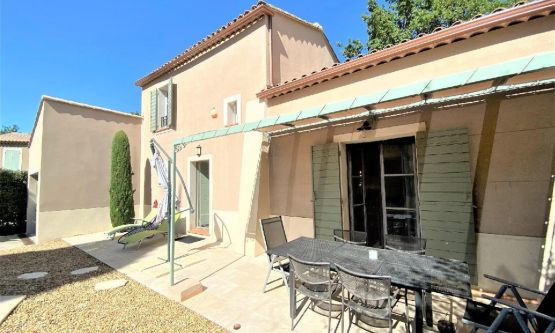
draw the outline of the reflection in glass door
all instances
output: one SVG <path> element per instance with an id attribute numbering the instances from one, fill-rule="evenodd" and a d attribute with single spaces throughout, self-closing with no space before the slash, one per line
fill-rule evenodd
<path id="1" fill-rule="evenodd" d="M 384 234 L 390 234 L 412 236 L 419 236 L 416 189 L 416 178 L 414 137 L 387 141 L 347 145 L 349 181 L 349 200 L 351 229 L 358 231 L 366 231 L 369 246 L 383 246 Z"/>
<path id="2" fill-rule="evenodd" d="M 210 201 L 209 184 L 209 162 L 206 160 L 202 161 L 193 162 L 194 172 L 194 193 L 195 219 L 194 227 L 198 228 L 207 229 L 209 226 L 209 205 Z"/>

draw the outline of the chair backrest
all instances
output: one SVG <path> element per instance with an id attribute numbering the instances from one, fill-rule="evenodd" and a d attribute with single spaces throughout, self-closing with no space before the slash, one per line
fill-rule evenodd
<path id="1" fill-rule="evenodd" d="M 346 290 L 351 294 L 364 301 L 381 301 L 389 299 L 391 292 L 391 278 L 387 276 L 382 276 L 368 275 L 355 272 L 336 264 L 336 267 L 341 285 Z"/>
<path id="2" fill-rule="evenodd" d="M 412 253 L 419 254 L 425 254 L 426 246 L 426 239 L 422 238 L 408 236 L 394 235 L 386 235 L 385 240 L 385 248 L 399 251 Z"/>
<path id="3" fill-rule="evenodd" d="M 547 294 L 543 299 L 536 311 L 551 317 L 555 317 L 555 287 L 554 289 L 555 284 L 552 284 Z M 538 328 L 538 332 L 543 332 L 546 330 L 550 323 L 548 320 L 537 318 Z"/>
<path id="4" fill-rule="evenodd" d="M 285 232 L 281 216 L 273 217 L 260 220 L 260 224 L 266 249 L 269 250 L 274 248 L 287 242 L 287 238 Z"/>
<path id="5" fill-rule="evenodd" d="M 156 217 L 158 213 L 158 209 L 157 208 L 153 208 L 143 219 L 145 221 L 149 222 L 153 222 Z"/>
<path id="6" fill-rule="evenodd" d="M 330 285 L 330 263 L 322 262 L 312 262 L 303 260 L 295 257 L 289 254 L 289 260 L 292 265 L 293 269 L 295 273 L 295 277 L 299 279 L 303 283 L 308 284 L 313 286 L 320 285 Z"/>
<path id="7" fill-rule="evenodd" d="M 350 230 L 334 229 L 334 240 L 357 245 L 366 245 L 366 240 L 367 236 L 365 232 Z"/>

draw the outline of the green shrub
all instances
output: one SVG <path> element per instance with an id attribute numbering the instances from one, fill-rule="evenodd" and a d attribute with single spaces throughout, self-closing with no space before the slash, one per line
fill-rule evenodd
<path id="1" fill-rule="evenodd" d="M 130 150 L 128 138 L 124 131 L 120 130 L 115 134 L 112 145 L 111 175 L 109 192 L 110 196 L 110 215 L 112 226 L 117 226 L 130 223 L 134 215 L 134 208 L 133 195 L 134 191 L 132 187 L 132 171 L 130 157 Z"/>
<path id="2" fill-rule="evenodd" d="M 26 228 L 27 185 L 27 172 L 6 170 L 0 169 L 0 235 L 4 235 L 20 233 L 24 233 Z"/>

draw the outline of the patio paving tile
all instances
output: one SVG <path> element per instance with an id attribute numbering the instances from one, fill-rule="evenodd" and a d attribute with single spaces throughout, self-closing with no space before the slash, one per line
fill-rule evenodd
<path id="1" fill-rule="evenodd" d="M 66 240 L 144 285 L 171 299 L 179 297 L 177 291 L 196 281 L 201 283 L 204 288 L 203 292 L 182 302 L 182 304 L 220 325 L 232 331 L 235 323 L 241 324 L 240 332 L 291 332 L 290 328 L 288 292 L 277 273 L 272 273 L 269 280 L 273 281 L 268 287 L 266 293 L 262 293 L 262 285 L 266 272 L 266 260 L 265 256 L 251 257 L 242 256 L 229 249 L 205 240 L 188 244 L 176 241 L 176 260 L 183 268 L 176 267 L 175 276 L 176 286 L 169 288 L 168 264 L 148 268 L 151 264 L 160 263 L 159 257 L 166 257 L 166 243 L 162 238 L 145 241 L 139 249 L 132 247 L 124 249 L 114 241 L 103 239 L 97 234 L 73 237 Z M 443 319 L 449 319 L 449 311 L 455 313 L 452 319 L 455 323 L 464 309 L 465 302 L 452 298 L 434 294 L 434 322 Z M 321 332 L 327 330 L 327 317 L 308 309 L 296 327 L 294 332 Z M 405 321 L 394 321 L 395 332 L 405 332 Z M 394 310 L 398 317 L 404 314 L 404 302 L 400 302 Z M 410 317 L 414 316 L 413 310 L 414 302 L 411 298 L 409 302 Z M 355 333 L 365 331 L 353 325 L 350 332 Z M 372 332 L 386 332 L 387 329 L 372 327 Z M 338 324 L 338 319 L 332 319 L 332 327 Z M 457 326 L 458 332 L 468 331 L 460 328 L 460 322 Z M 425 326 L 425 332 L 436 331 L 429 328 Z"/>
<path id="2" fill-rule="evenodd" d="M 4 296 L 0 295 L 0 323 L 2 323 L 13 310 L 24 300 L 26 296 L 24 295 Z"/>

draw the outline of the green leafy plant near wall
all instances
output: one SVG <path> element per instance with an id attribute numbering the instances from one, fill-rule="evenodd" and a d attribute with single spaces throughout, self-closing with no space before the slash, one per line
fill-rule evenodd
<path id="1" fill-rule="evenodd" d="M 120 130 L 115 135 L 112 144 L 111 174 L 109 194 L 110 194 L 110 215 L 112 226 L 117 226 L 130 223 L 134 215 L 134 204 L 133 197 L 134 191 L 132 187 L 132 170 L 131 166 L 129 141 L 125 132 Z"/>
<path id="2" fill-rule="evenodd" d="M 6 235 L 20 233 L 24 233 L 26 228 L 27 185 L 27 172 L 6 170 L 0 169 L 0 235 Z"/>

